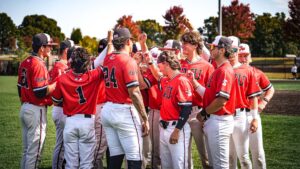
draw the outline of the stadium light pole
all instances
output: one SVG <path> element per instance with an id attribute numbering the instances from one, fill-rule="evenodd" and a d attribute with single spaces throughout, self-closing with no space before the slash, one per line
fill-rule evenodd
<path id="1" fill-rule="evenodd" d="M 222 13 L 221 0 L 218 0 L 219 4 L 218 3 L 219 7 L 219 35 L 222 35 Z"/>

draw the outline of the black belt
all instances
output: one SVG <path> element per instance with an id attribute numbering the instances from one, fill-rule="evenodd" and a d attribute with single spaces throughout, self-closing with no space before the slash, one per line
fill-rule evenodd
<path id="1" fill-rule="evenodd" d="M 250 112 L 250 109 L 246 108 L 238 108 L 240 112 L 245 110 L 246 112 Z M 235 116 L 236 116 L 237 110 L 236 108 L 234 115 Z"/>
<path id="2" fill-rule="evenodd" d="M 163 129 L 168 129 L 166 128 L 170 125 L 175 126 L 177 123 L 177 121 L 168 121 L 160 120 L 160 123 Z"/>
<path id="3" fill-rule="evenodd" d="M 91 118 L 93 116 L 90 114 L 84 114 L 84 118 Z M 74 115 L 67 115 L 67 117 L 72 117 Z"/>

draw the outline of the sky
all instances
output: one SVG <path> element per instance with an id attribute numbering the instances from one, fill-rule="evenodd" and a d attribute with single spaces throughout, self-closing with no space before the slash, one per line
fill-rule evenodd
<path id="1" fill-rule="evenodd" d="M 204 20 L 211 16 L 217 16 L 218 8 L 218 0 L 105 0 L 107 1 L 101 0 L 0 0 L 0 13 L 4 12 L 9 15 L 17 26 L 21 24 L 25 16 L 34 14 L 45 15 L 56 20 L 58 25 L 66 36 L 69 38 L 73 28 L 80 28 L 83 36 L 88 35 L 100 39 L 105 37 L 109 29 L 113 28 L 117 20 L 124 15 L 132 15 L 134 21 L 150 19 L 154 19 L 162 25 L 164 25 L 164 20 L 162 16 L 172 6 L 179 5 L 184 8 L 184 13 L 186 16 L 196 28 L 204 25 Z M 274 15 L 277 12 L 284 12 L 289 17 L 288 0 L 240 0 L 241 3 L 248 4 L 250 5 L 250 10 L 256 14 L 260 14 L 267 12 Z M 231 2 L 231 0 L 221 0 L 222 5 L 228 6 Z"/>

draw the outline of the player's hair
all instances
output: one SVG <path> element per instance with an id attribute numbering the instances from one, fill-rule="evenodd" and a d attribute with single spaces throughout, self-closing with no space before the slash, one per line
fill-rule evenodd
<path id="1" fill-rule="evenodd" d="M 32 49 L 34 53 L 38 53 L 38 52 L 41 47 L 42 46 L 32 45 Z"/>
<path id="2" fill-rule="evenodd" d="M 114 48 L 118 51 L 124 48 L 125 46 L 125 44 L 128 39 L 129 38 L 120 37 L 118 38 L 113 39 L 112 43 L 113 43 Z"/>
<path id="3" fill-rule="evenodd" d="M 176 51 L 163 51 L 159 56 L 157 61 L 158 63 L 167 62 L 170 66 L 172 70 L 181 70 L 181 66 L 179 60 L 178 61 L 177 56 L 175 52 Z"/>
<path id="4" fill-rule="evenodd" d="M 184 43 L 189 43 L 193 45 L 196 45 L 197 46 L 196 51 L 199 56 L 202 52 L 203 45 L 203 41 L 201 35 L 200 36 L 199 32 L 193 31 L 188 32 L 184 33 L 181 37 L 181 41 Z"/>
<path id="5" fill-rule="evenodd" d="M 90 66 L 90 56 L 85 48 L 79 47 L 74 50 L 71 55 L 72 60 L 71 63 L 71 67 L 75 73 L 84 73 L 88 71 Z"/>

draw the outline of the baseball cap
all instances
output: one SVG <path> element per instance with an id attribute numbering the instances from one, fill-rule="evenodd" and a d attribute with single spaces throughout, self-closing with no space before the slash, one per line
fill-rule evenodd
<path id="1" fill-rule="evenodd" d="M 104 50 L 108 43 L 107 40 L 107 38 L 103 38 L 105 39 L 101 39 L 99 42 L 98 49 L 98 53 L 100 53 Z"/>
<path id="2" fill-rule="evenodd" d="M 158 49 L 160 48 L 157 47 L 153 47 L 153 48 L 149 50 L 151 51 L 149 51 L 153 58 L 156 60 L 162 51 Z"/>
<path id="3" fill-rule="evenodd" d="M 219 35 L 217 37 L 216 35 L 214 42 L 209 45 L 217 46 L 215 47 L 230 49 L 232 44 L 232 40 L 227 37 L 226 37 Z"/>
<path id="4" fill-rule="evenodd" d="M 177 40 L 167 40 L 165 43 L 164 47 L 159 49 L 163 51 L 164 50 L 180 50 L 180 52 L 182 47 L 181 46 L 181 42 Z"/>
<path id="5" fill-rule="evenodd" d="M 130 31 L 126 28 L 117 28 L 119 29 L 114 30 L 113 37 L 114 39 L 123 38 L 128 39 L 132 37 Z"/>
<path id="6" fill-rule="evenodd" d="M 35 46 L 39 46 L 48 45 L 50 46 L 57 45 L 57 43 L 53 43 L 52 39 L 51 39 L 50 35 L 49 35 L 45 33 L 41 33 L 34 35 L 32 41 L 32 45 Z"/>
<path id="7" fill-rule="evenodd" d="M 240 48 L 239 54 L 250 54 L 250 49 L 248 44 L 242 43 L 239 45 L 239 50 Z"/>
<path id="8" fill-rule="evenodd" d="M 232 42 L 231 46 L 234 48 L 238 48 L 240 44 L 240 41 L 238 37 L 234 36 L 230 36 L 228 38 L 233 41 Z"/>
<path id="9" fill-rule="evenodd" d="M 74 41 L 72 40 L 65 40 L 61 42 L 60 45 L 60 50 L 64 50 L 64 49 L 73 47 L 74 45 Z"/>

